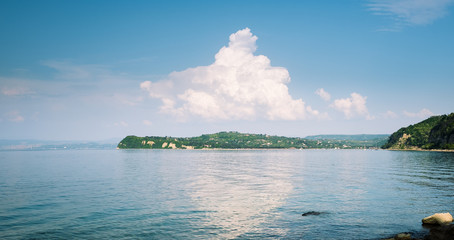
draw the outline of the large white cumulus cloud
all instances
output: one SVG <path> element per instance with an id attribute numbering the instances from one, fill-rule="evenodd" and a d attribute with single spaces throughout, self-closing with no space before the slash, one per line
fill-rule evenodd
<path id="1" fill-rule="evenodd" d="M 218 119 L 247 119 L 264 118 L 272 120 L 290 120 L 303 119 L 309 116 L 319 115 L 318 111 L 313 110 L 300 99 L 293 99 L 289 94 L 287 85 L 291 80 L 286 68 L 271 66 L 270 61 L 266 56 L 260 55 L 253 55 L 257 48 L 256 43 L 257 37 L 252 34 L 250 29 L 246 28 L 230 35 L 229 45 L 221 48 L 215 57 L 215 62 L 208 66 L 201 66 L 184 70 L 180 72 L 173 72 L 164 80 L 157 82 L 146 81 L 141 83 L 141 88 L 149 92 L 149 96 L 162 100 L 161 111 L 175 115 L 183 119 L 189 116 L 196 116 L 211 120 Z"/>

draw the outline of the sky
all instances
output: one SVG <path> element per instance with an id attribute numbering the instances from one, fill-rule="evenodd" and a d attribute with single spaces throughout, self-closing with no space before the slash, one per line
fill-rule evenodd
<path id="1" fill-rule="evenodd" d="M 383 0 L 271 1 L 267 0 L 227 1 L 38 1 L 6 0 L 0 3 L 0 139 L 83 140 L 120 139 L 128 135 L 188 137 L 223 131 L 234 131 L 296 137 L 323 134 L 389 134 L 401 128 L 421 121 L 431 116 L 454 112 L 454 0 Z"/>

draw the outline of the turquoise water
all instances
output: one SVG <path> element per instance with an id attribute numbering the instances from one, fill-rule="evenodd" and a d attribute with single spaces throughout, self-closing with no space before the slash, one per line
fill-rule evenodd
<path id="1" fill-rule="evenodd" d="M 379 239 L 401 232 L 425 233 L 420 223 L 421 218 L 436 212 L 454 212 L 454 153 L 339 150 L 254 150 L 228 151 L 137 150 L 63 150 L 59 151 L 0 151 L 0 239 L 263 239 Z M 323 213 L 315 216 L 301 216 L 307 211 L 317 211 Z"/>

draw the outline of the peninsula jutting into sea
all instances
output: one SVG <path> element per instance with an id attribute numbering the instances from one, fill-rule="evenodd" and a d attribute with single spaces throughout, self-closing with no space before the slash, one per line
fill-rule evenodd
<path id="1" fill-rule="evenodd" d="M 431 117 L 419 123 L 402 128 L 390 135 L 386 134 L 337 135 L 322 135 L 310 136 L 303 138 L 294 137 L 272 136 L 264 134 L 254 134 L 234 132 L 222 132 L 211 134 L 206 134 L 196 137 L 171 137 L 149 136 L 145 137 L 127 136 L 118 144 L 117 148 L 122 149 L 376 149 L 380 148 L 398 150 L 431 150 L 438 149 L 449 150 L 454 149 L 454 113 L 451 114 Z"/>
<path id="2" fill-rule="evenodd" d="M 312 149 L 310 148 L 319 149 L 325 148 L 340 149 L 377 148 L 383 145 L 387 140 L 389 135 L 385 134 L 369 135 L 323 135 L 311 136 L 304 138 L 273 136 L 262 134 L 253 134 L 234 132 L 220 132 L 213 134 L 207 134 L 196 137 L 181 138 L 152 136 L 146 137 L 128 136 L 121 141 L 118 145 L 118 149 L 129 149 L 133 148 L 152 149 Z"/>

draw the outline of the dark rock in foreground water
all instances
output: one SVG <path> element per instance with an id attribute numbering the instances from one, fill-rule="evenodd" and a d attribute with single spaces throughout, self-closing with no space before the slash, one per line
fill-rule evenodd
<path id="1" fill-rule="evenodd" d="M 303 213 L 302 216 L 306 216 L 319 215 L 324 214 L 324 212 L 312 211 L 308 211 L 310 212 Z"/>
<path id="2" fill-rule="evenodd" d="M 450 224 L 452 225 L 447 225 L 437 226 L 433 227 L 433 226 L 430 227 L 430 231 L 429 235 L 424 238 L 424 240 L 454 240 L 454 225 Z"/>

